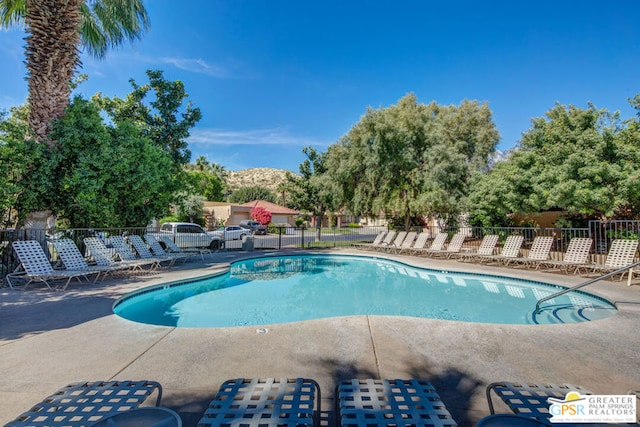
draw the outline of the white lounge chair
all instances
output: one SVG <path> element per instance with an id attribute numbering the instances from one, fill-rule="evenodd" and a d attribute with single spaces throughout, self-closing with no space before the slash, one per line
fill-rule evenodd
<path id="1" fill-rule="evenodd" d="M 397 232 L 393 230 L 390 230 L 384 238 L 378 245 L 374 247 L 372 246 L 376 251 L 380 249 L 384 249 L 386 248 L 393 243 L 394 239 L 396 236 Z"/>
<path id="2" fill-rule="evenodd" d="M 448 237 L 448 233 L 437 233 L 432 242 L 429 248 L 424 248 L 419 249 L 414 246 L 414 255 L 429 254 L 439 252 L 443 250 L 445 244 Z"/>
<path id="3" fill-rule="evenodd" d="M 159 241 L 150 233 L 146 233 L 144 236 L 145 241 L 146 241 L 154 255 L 159 257 L 168 258 L 172 258 L 176 261 L 181 260 L 184 262 L 191 256 L 188 254 L 177 252 L 169 252 L 165 251 Z"/>
<path id="4" fill-rule="evenodd" d="M 568 275 L 571 269 L 576 274 L 587 264 L 593 242 L 593 238 L 572 238 L 570 241 L 562 261 L 547 260 L 541 263 L 541 267 L 546 267 L 546 271 L 550 271 L 557 270 L 565 272 Z"/>
<path id="5" fill-rule="evenodd" d="M 444 247 L 448 234 L 446 233 L 438 233 L 435 238 L 430 248 L 426 249 L 420 252 L 427 255 L 436 257 L 442 255 L 447 258 L 449 258 L 461 251 L 465 238 L 465 233 L 456 233 L 452 238 L 446 248 Z"/>
<path id="6" fill-rule="evenodd" d="M 127 262 L 133 265 L 137 265 L 141 270 L 143 265 L 148 265 L 152 270 L 158 268 L 160 265 L 160 261 L 156 258 L 138 258 L 123 237 L 114 235 L 109 237 L 109 240 L 117 255 L 123 262 Z"/>
<path id="7" fill-rule="evenodd" d="M 146 261 L 142 262 L 137 260 L 123 261 L 116 261 L 115 258 L 117 255 L 113 249 L 109 249 L 101 239 L 97 237 L 87 237 L 83 240 L 87 250 L 87 254 L 95 261 L 96 265 L 108 267 L 113 271 L 120 271 L 124 272 L 136 270 L 141 270 L 143 266 L 148 265 Z"/>
<path id="8" fill-rule="evenodd" d="M 494 254 L 495 248 L 499 239 L 499 235 L 485 235 L 481 243 L 476 252 L 467 252 L 459 254 L 459 261 L 473 261 L 474 257 L 481 256 L 491 256 Z"/>
<path id="9" fill-rule="evenodd" d="M 191 255 L 199 254 L 204 262 L 204 254 L 208 254 L 212 255 L 213 251 L 208 248 L 199 248 L 195 247 L 185 248 L 181 248 L 168 236 L 162 236 L 161 238 L 162 242 L 171 253 Z"/>
<path id="10" fill-rule="evenodd" d="M 168 256 L 156 256 L 152 253 L 147 245 L 142 238 L 138 235 L 132 234 L 127 237 L 128 242 L 131 244 L 137 253 L 140 259 L 149 260 L 155 260 L 157 264 L 155 266 L 160 267 L 162 262 L 168 262 L 168 267 L 172 267 L 176 260 L 176 258 Z"/>
<path id="11" fill-rule="evenodd" d="M 64 238 L 53 240 L 52 244 L 56 252 L 59 256 L 65 268 L 69 270 L 80 271 L 85 271 L 89 274 L 97 274 L 94 280 L 94 284 L 101 276 L 104 278 L 109 273 L 116 271 L 117 269 L 110 266 L 93 265 L 89 266 L 84 257 L 74 242 L 68 238 Z"/>
<path id="12" fill-rule="evenodd" d="M 401 245 L 408 233 L 405 231 L 401 231 L 397 233 L 395 238 L 392 243 L 389 244 L 385 246 L 381 246 L 382 250 L 388 251 L 395 250 Z"/>
<path id="13" fill-rule="evenodd" d="M 449 243 L 446 248 L 442 252 L 438 253 L 434 253 L 434 255 L 443 254 L 446 258 L 450 258 L 458 255 L 461 251 L 466 237 L 465 233 L 458 232 L 454 235 Z"/>
<path id="14" fill-rule="evenodd" d="M 373 242 L 369 243 L 363 243 L 354 245 L 356 248 L 367 249 L 374 247 L 374 248 L 380 244 L 388 232 L 386 230 L 378 233 L 374 239 Z"/>
<path id="15" fill-rule="evenodd" d="M 149 398 L 150 403 L 144 405 L 145 410 L 166 408 L 159 408 L 162 396 L 162 387 L 159 382 L 145 380 L 131 381 L 110 380 L 106 381 L 82 382 L 70 384 L 60 389 L 34 406 L 28 411 L 21 414 L 15 420 L 8 423 L 4 427 L 15 427 L 92 426 L 97 424 L 113 426 L 118 425 L 134 425 L 130 422 L 119 423 L 108 418 L 117 414 L 131 413 Z M 180 425 L 175 423 L 159 422 L 153 418 L 143 425 L 169 426 Z M 155 407 L 150 404 L 154 400 L 150 396 L 155 396 Z"/>
<path id="16" fill-rule="evenodd" d="M 632 264 L 636 254 L 638 245 L 638 240 L 626 239 L 617 239 L 612 242 L 604 264 L 592 264 L 584 266 L 592 271 L 588 274 L 591 275 L 595 273 L 600 274 L 605 274 L 629 265 Z M 627 271 L 621 275 L 620 279 L 621 281 L 628 272 L 630 280 L 633 272 Z"/>
<path id="17" fill-rule="evenodd" d="M 396 253 L 401 253 L 410 249 L 412 246 L 416 238 L 418 233 L 414 231 L 411 231 L 406 234 L 405 238 L 402 242 L 398 247 L 394 248 Z"/>
<path id="18" fill-rule="evenodd" d="M 81 278 L 87 278 L 87 272 L 66 269 L 62 270 L 54 270 L 48 257 L 39 242 L 34 240 L 27 240 L 25 241 L 14 241 L 12 245 L 20 261 L 20 267 L 23 271 L 18 271 L 11 273 L 6 276 L 10 288 L 14 288 L 16 279 L 26 279 L 25 288 L 33 282 L 43 282 L 49 290 L 53 289 L 48 281 L 67 279 L 62 290 L 66 289 L 71 280 L 75 278 L 82 284 Z"/>
<path id="19" fill-rule="evenodd" d="M 418 254 L 416 253 L 422 250 L 423 250 L 426 244 L 429 240 L 431 235 L 429 232 L 422 232 L 417 235 L 417 236 L 413 244 L 410 249 L 409 249 L 405 251 L 413 255 Z"/>
<path id="20" fill-rule="evenodd" d="M 453 418 L 433 386 L 428 381 L 420 379 L 349 379 L 338 382 L 336 393 L 336 424 L 341 427 L 405 426 L 425 426 L 454 427 L 458 425 Z"/>
<path id="21" fill-rule="evenodd" d="M 540 267 L 541 263 L 548 259 L 554 239 L 552 236 L 539 236 L 535 237 L 527 257 L 518 257 L 510 259 L 506 259 L 504 262 L 504 266 L 513 265 L 518 265 L 527 267 L 533 265 L 534 265 L 536 270 Z"/>
<path id="22" fill-rule="evenodd" d="M 481 263 L 487 262 L 488 263 L 496 263 L 505 262 L 517 258 L 519 255 L 521 247 L 524 241 L 524 237 L 520 235 L 512 235 L 508 236 L 499 255 L 476 256 L 476 259 Z"/>

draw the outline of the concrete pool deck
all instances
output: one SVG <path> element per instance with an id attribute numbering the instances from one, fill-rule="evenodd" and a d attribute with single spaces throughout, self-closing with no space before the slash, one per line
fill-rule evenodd
<path id="1" fill-rule="evenodd" d="M 618 305 L 619 313 L 607 319 L 568 325 L 498 325 L 386 316 L 354 316 L 266 326 L 266 333 L 255 326 L 200 329 L 149 326 L 125 320 L 111 313 L 112 302 L 127 292 L 154 284 L 208 274 L 234 260 L 258 255 L 262 253 L 227 252 L 215 254 L 212 259 L 196 260 L 169 270 L 82 286 L 72 283 L 65 292 L 46 291 L 38 285 L 24 292 L 0 288 L 0 425 L 4 425 L 64 385 L 80 381 L 146 379 L 161 382 L 164 391 L 162 405 L 179 413 L 186 427 L 195 426 L 222 382 L 236 377 L 305 377 L 315 379 L 322 389 L 322 411 L 332 411 L 334 388 L 339 380 L 349 378 L 422 378 L 431 381 L 459 426 L 470 426 L 489 413 L 485 395 L 485 385 L 498 380 L 549 383 L 567 383 L 579 385 L 598 394 L 623 394 L 640 386 L 640 285 L 626 287 L 626 281 L 600 281 L 585 289 Z M 411 264 L 440 270 L 481 272 L 536 280 L 568 286 L 583 282 L 584 278 L 526 270 L 491 267 L 453 261 L 374 253 Z M 317 253 L 373 253 L 353 250 L 324 251 Z"/>

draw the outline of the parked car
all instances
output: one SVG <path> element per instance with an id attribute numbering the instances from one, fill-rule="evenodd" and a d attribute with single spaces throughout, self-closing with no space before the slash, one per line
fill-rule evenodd
<path id="1" fill-rule="evenodd" d="M 193 223 L 188 223 L 168 222 L 163 224 L 158 232 L 152 234 L 159 240 L 164 236 L 168 237 L 173 241 L 181 248 L 200 248 L 207 247 L 211 249 L 216 249 L 224 247 L 224 239 L 213 232 L 206 232 L 200 225 Z"/>
<path id="2" fill-rule="evenodd" d="M 239 226 L 225 226 L 227 227 L 222 227 L 212 232 L 216 236 L 224 240 L 237 240 L 242 238 L 242 236 L 249 235 L 251 234 L 251 230 L 246 229 Z"/>
<path id="3" fill-rule="evenodd" d="M 260 222 L 252 220 L 244 220 L 240 221 L 239 226 L 245 229 L 251 230 L 252 233 L 258 235 L 266 235 L 267 233 L 267 228 L 266 226 L 261 224 Z"/>

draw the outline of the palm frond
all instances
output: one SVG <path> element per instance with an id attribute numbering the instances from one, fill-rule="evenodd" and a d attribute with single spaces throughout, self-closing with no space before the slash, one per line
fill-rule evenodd
<path id="1" fill-rule="evenodd" d="M 109 48 L 117 47 L 127 41 L 132 42 L 140 38 L 150 27 L 149 18 L 141 0 L 94 0 L 83 3 L 82 11 L 84 24 L 81 30 L 83 44 L 89 53 L 99 58 L 103 57 Z"/>
<path id="2" fill-rule="evenodd" d="M 25 0 L 0 0 L 0 28 L 6 29 L 15 25 L 23 25 L 26 13 L 26 4 Z"/>

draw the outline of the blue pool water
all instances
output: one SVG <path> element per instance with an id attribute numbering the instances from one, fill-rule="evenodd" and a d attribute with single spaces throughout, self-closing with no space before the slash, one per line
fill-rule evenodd
<path id="1" fill-rule="evenodd" d="M 416 268 L 389 260 L 352 256 L 318 255 L 258 258 L 234 263 L 227 273 L 212 277 L 151 287 L 125 296 L 114 304 L 114 312 L 123 318 L 142 323 L 183 327 L 220 327 L 276 324 L 312 319 L 354 315 L 393 315 L 473 322 L 509 324 L 539 324 L 572 323 L 602 319 L 616 313 L 615 307 L 603 299 L 581 292 L 572 292 L 544 303 L 540 314 L 533 314 L 537 300 L 563 289 L 549 284 L 488 275 L 445 272 Z"/>

